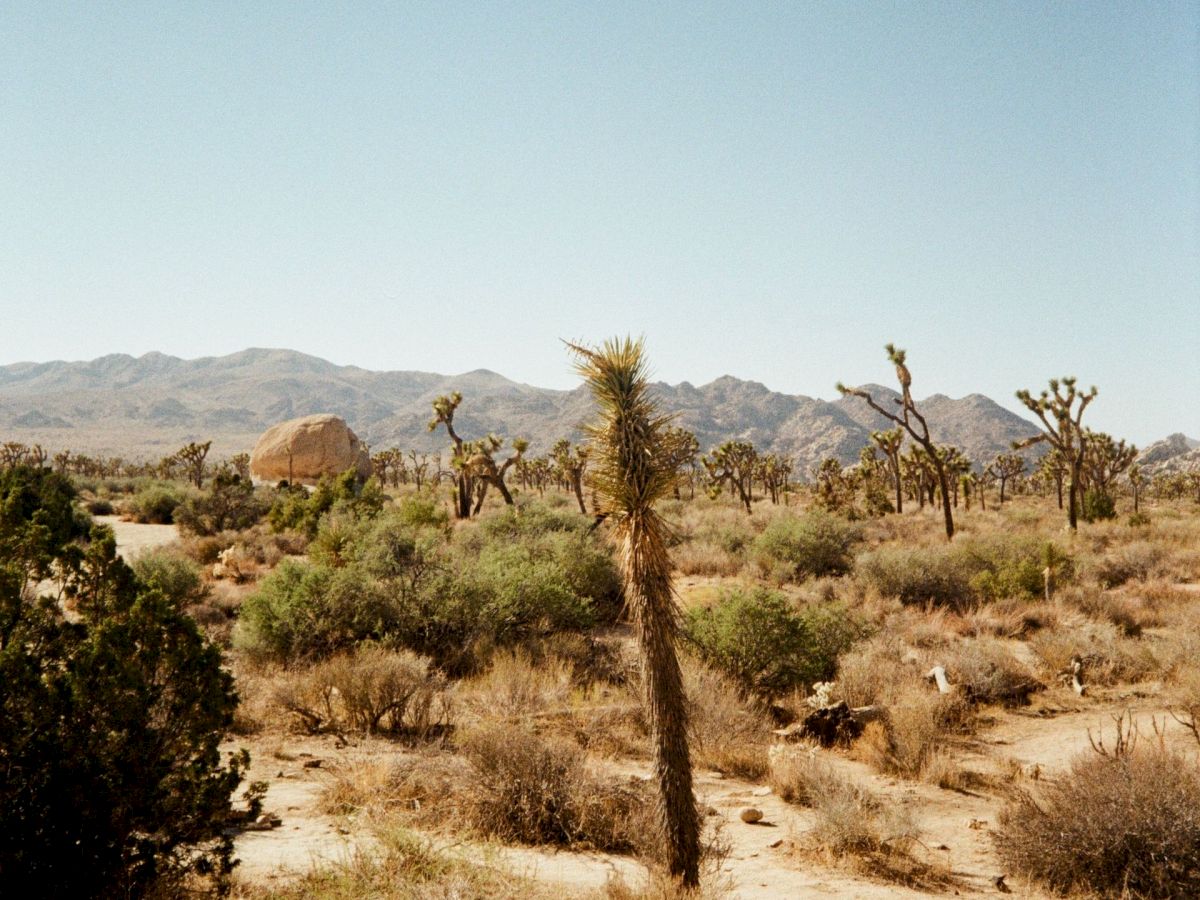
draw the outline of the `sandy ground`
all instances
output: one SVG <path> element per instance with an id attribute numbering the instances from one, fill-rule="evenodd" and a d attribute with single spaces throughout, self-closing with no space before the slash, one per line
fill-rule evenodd
<path id="1" fill-rule="evenodd" d="M 247 833 L 236 840 L 242 878 L 252 881 L 286 879 L 322 862 L 340 859 L 358 849 L 369 853 L 371 843 L 365 827 L 352 819 L 324 814 L 318 809 L 321 792 L 340 769 L 368 762 L 377 764 L 407 752 L 385 741 L 360 741 L 339 747 L 331 737 L 289 739 L 285 750 L 277 736 L 248 742 L 255 759 L 250 776 L 271 782 L 265 807 L 281 816 L 284 825 L 274 831 Z M 802 856 L 795 847 L 813 823 L 809 811 L 784 802 L 767 787 L 699 770 L 696 787 L 701 807 L 710 807 L 707 823 L 718 826 L 730 850 L 718 877 L 729 883 L 730 896 L 749 900 L 789 897 L 912 898 L 931 896 L 928 891 L 908 889 Z M 965 768 L 982 773 L 999 772 L 1016 763 L 1046 779 L 1065 768 L 1075 754 L 1089 750 L 1089 733 L 1112 738 L 1114 714 L 1131 711 L 1143 735 L 1153 735 L 1152 722 L 1166 729 L 1166 741 L 1191 748 L 1195 741 L 1145 692 L 1128 689 L 1081 700 L 1068 691 L 1054 689 L 1027 711 L 1004 711 L 956 751 Z M 886 801 L 912 807 L 922 830 L 922 857 L 939 871 L 950 875 L 954 883 L 941 893 L 966 897 L 996 897 L 995 877 L 1004 873 L 993 852 L 990 833 L 1004 799 L 988 794 L 954 790 L 883 776 L 839 753 L 820 751 L 829 761 Z M 474 844 L 431 835 L 431 842 L 452 852 L 563 886 L 565 894 L 601 887 L 614 874 L 636 885 L 646 871 L 632 859 L 610 855 Z M 617 775 L 650 775 L 644 761 L 619 761 L 608 764 Z M 1042 894 L 1009 874 L 1008 883 L 1016 896 L 1042 898 Z M 764 822 L 752 826 L 740 821 L 739 812 L 748 805 L 764 812 Z M 319 768 L 303 766 L 319 759 Z"/>
<path id="2" fill-rule="evenodd" d="M 131 560 L 144 550 L 151 549 L 174 541 L 179 536 L 175 525 L 143 524 L 123 520 L 117 516 L 97 516 L 93 518 L 97 524 L 107 525 L 113 529 L 117 544 L 118 553 L 126 560 Z"/>

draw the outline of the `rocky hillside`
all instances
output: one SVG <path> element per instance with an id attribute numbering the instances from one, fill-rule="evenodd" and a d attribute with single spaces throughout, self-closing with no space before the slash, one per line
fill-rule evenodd
<path id="1" fill-rule="evenodd" d="M 111 355 L 88 362 L 19 363 L 0 368 L 0 439 L 151 459 L 191 439 L 213 440 L 215 451 L 225 454 L 249 449 L 258 434 L 272 424 L 291 417 L 321 412 L 339 414 L 375 449 L 393 446 L 437 451 L 445 446 L 444 434 L 426 431 L 432 399 L 456 389 L 465 395 L 455 423 L 464 436 L 489 433 L 529 437 L 536 453 L 560 437 L 578 437 L 578 425 L 590 416 L 590 400 L 582 390 L 558 391 L 519 384 L 485 369 L 454 376 L 412 371 L 373 372 L 286 350 L 251 349 L 227 356 L 189 360 L 153 353 L 140 357 Z M 703 386 L 657 384 L 665 408 L 677 413 L 681 424 L 696 433 L 704 450 L 725 439 L 740 438 L 795 459 L 798 475 L 829 454 L 851 464 L 872 431 L 887 424 L 856 397 L 829 401 L 773 392 L 761 384 L 725 376 Z M 1007 450 L 1013 441 L 1037 432 L 1032 424 L 979 394 L 957 399 L 936 394 L 921 402 L 937 441 L 961 446 L 972 460 L 984 462 Z M 870 389 L 889 403 L 894 391 L 873 385 Z"/>
<path id="2" fill-rule="evenodd" d="M 1175 433 L 1146 447 L 1139 455 L 1138 462 L 1150 475 L 1164 472 L 1193 471 L 1200 470 L 1200 441 L 1191 439 L 1180 433 Z"/>

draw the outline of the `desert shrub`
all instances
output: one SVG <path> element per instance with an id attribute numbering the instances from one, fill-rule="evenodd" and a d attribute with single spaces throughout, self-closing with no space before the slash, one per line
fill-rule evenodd
<path id="1" fill-rule="evenodd" d="M 156 589 L 179 609 L 183 609 L 192 604 L 202 602 L 209 592 L 197 565 L 182 555 L 164 550 L 155 550 L 140 554 L 132 563 L 133 572 L 143 584 Z"/>
<path id="2" fill-rule="evenodd" d="M 907 604 L 930 604 L 964 610 L 977 602 L 1013 598 L 1038 598 L 1044 592 L 1043 569 L 1051 565 L 1057 584 L 1069 580 L 1072 572 L 1070 561 L 1056 546 L 1025 536 L 1001 535 L 993 537 L 958 541 L 949 546 L 921 548 L 885 548 L 859 556 L 857 566 L 860 577 L 884 596 L 894 597 Z"/>
<path id="3" fill-rule="evenodd" d="M 971 598 L 970 577 L 944 548 L 883 548 L 859 556 L 856 562 L 857 576 L 885 597 L 894 597 L 906 604 L 930 604 L 957 607 L 967 606 Z"/>
<path id="4" fill-rule="evenodd" d="M 234 643 L 257 658 L 285 661 L 318 658 L 352 646 L 360 641 L 386 638 L 400 622 L 401 613 L 395 601 L 358 568 L 337 569 L 285 560 L 242 605 Z"/>
<path id="5" fill-rule="evenodd" d="M 543 739 L 516 726 L 489 726 L 466 735 L 461 748 L 474 777 L 466 797 L 466 818 L 476 830 L 506 841 L 530 844 L 586 844 L 606 852 L 633 852 L 653 846 L 658 829 L 653 820 L 653 804 L 647 787 L 641 783 L 614 784 L 597 778 L 586 771 L 582 752 L 571 743 Z"/>
<path id="6" fill-rule="evenodd" d="M 386 498 L 374 477 L 360 483 L 356 470 L 352 468 L 335 477 L 323 476 L 311 493 L 301 485 L 293 485 L 280 493 L 269 510 L 268 519 L 275 531 L 291 530 L 300 531 L 311 538 L 316 535 L 323 516 L 337 506 L 354 516 L 371 517 L 381 510 Z"/>
<path id="7" fill-rule="evenodd" d="M 1037 797 L 1026 795 L 1002 811 L 994 836 L 999 854 L 1007 866 L 1031 877 L 1057 892 L 1086 891 L 1099 895 L 1156 898 L 1192 897 L 1200 895 L 1200 801 L 1200 772 L 1193 761 L 1156 745 L 1125 752 L 1079 756 L 1064 776 L 1044 783 Z"/>
<path id="8" fill-rule="evenodd" d="M 687 612 L 683 632 L 705 661 L 734 678 L 745 690 L 770 698 L 797 687 L 805 687 L 831 677 L 836 669 L 837 657 L 862 634 L 862 630 L 844 607 L 835 604 L 796 606 L 781 593 L 764 588 L 725 591 L 710 607 L 694 607 Z"/>
<path id="9" fill-rule="evenodd" d="M 69 497 L 39 475 L 17 475 L 16 484 L 39 485 L 47 493 L 48 507 L 18 516 L 20 493 L 8 494 L 15 481 L 0 474 L 0 502 L 0 521 L 0 620 L 6 625 L 0 649 L 0 815 L 0 867 L 6 887 L 34 884 L 40 896 L 142 896 L 154 890 L 165 894 L 187 878 L 224 880 L 231 869 L 232 839 L 225 833 L 231 798 L 247 760 L 243 753 L 223 766 L 219 746 L 237 705 L 231 677 L 222 670 L 220 652 L 201 637 L 194 622 L 158 590 L 145 585 L 117 556 L 111 530 L 96 528 L 84 553 L 51 536 L 73 540 L 73 515 L 58 502 Z M 57 602 L 23 598 L 26 572 L 39 568 L 31 553 L 75 570 L 75 618 L 68 622 Z"/>
<path id="10" fill-rule="evenodd" d="M 1030 695 L 1044 687 L 1013 656 L 1003 644 L 990 638 L 960 642 L 946 661 L 947 674 L 952 684 L 956 685 L 967 702 L 1016 706 L 1027 704 Z"/>
<path id="11" fill-rule="evenodd" d="M 276 690 L 276 703 L 296 716 L 310 733 L 352 731 L 395 735 L 417 740 L 425 740 L 445 734 L 451 723 L 451 707 L 444 678 L 430 671 L 430 661 L 407 651 L 396 652 L 368 643 L 324 661 L 292 678 Z"/>
<path id="12" fill-rule="evenodd" d="M 683 663 L 684 682 L 688 705 L 694 763 L 736 777 L 754 780 L 762 777 L 767 770 L 767 750 L 774 737 L 762 703 L 747 699 L 736 682 L 719 672 L 685 656 Z"/>
<path id="13" fill-rule="evenodd" d="M 173 524 L 175 511 L 185 499 L 185 493 L 175 485 L 162 482 L 153 482 L 140 490 L 131 497 L 127 503 L 128 512 L 138 523 L 165 524 Z"/>
<path id="14" fill-rule="evenodd" d="M 1136 541 L 1131 543 L 1121 545 L 1107 552 L 1095 565 L 1094 573 L 1101 586 L 1107 588 L 1117 587 L 1131 580 L 1146 581 L 1153 577 L 1162 573 L 1162 565 L 1167 555 L 1166 549 L 1160 544 L 1149 541 Z"/>
<path id="15" fill-rule="evenodd" d="M 96 516 L 107 516 L 114 514 L 114 508 L 112 502 L 106 498 L 97 498 L 87 502 L 86 507 L 89 514 Z"/>
<path id="16" fill-rule="evenodd" d="M 1100 490 L 1092 489 L 1085 492 L 1080 503 L 1079 516 L 1083 521 L 1090 523 L 1098 521 L 1114 520 L 1117 516 L 1114 497 L 1110 494 Z"/>
<path id="17" fill-rule="evenodd" d="M 1141 639 L 1126 636 L 1120 627 L 1108 621 L 1095 621 L 1072 612 L 1063 616 L 1057 628 L 1040 631 L 1031 638 L 1030 646 L 1043 665 L 1045 676 L 1055 678 L 1070 669 L 1072 659 L 1077 656 L 1082 659 L 1084 683 L 1110 684 L 1142 680 L 1160 672 L 1162 666 L 1155 654 L 1153 646 Z"/>
<path id="18" fill-rule="evenodd" d="M 214 535 L 227 530 L 241 530 L 249 528 L 261 520 L 268 510 L 270 503 L 263 495 L 256 491 L 249 479 L 245 479 L 228 469 L 222 469 L 210 480 L 208 489 L 204 492 L 190 495 L 180 503 L 174 512 L 174 519 L 183 530 L 199 535 Z"/>
<path id="19" fill-rule="evenodd" d="M 763 571 L 770 572 L 782 567 L 790 580 L 801 581 L 806 578 L 845 574 L 853 565 L 852 548 L 862 538 L 860 529 L 840 517 L 815 508 L 801 517 L 782 516 L 773 520 L 754 541 L 752 548 L 754 558 Z"/>
<path id="20" fill-rule="evenodd" d="M 463 686 L 471 702 L 488 716 L 503 718 L 519 718 L 542 713 L 552 708 L 565 706 L 574 688 L 573 669 L 571 664 L 557 657 L 544 657 L 536 663 L 525 648 L 499 650 L 491 655 L 486 671 Z"/>

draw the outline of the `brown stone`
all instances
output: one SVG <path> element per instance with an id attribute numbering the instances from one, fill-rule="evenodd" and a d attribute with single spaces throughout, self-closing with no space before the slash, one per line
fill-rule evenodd
<path id="1" fill-rule="evenodd" d="M 353 467 L 364 480 L 371 475 L 372 467 L 367 449 L 342 419 L 329 414 L 319 414 L 296 419 L 274 425 L 259 438 L 251 455 L 250 469 L 253 479 L 271 483 L 284 482 L 313 485 L 324 475 L 337 475 Z"/>

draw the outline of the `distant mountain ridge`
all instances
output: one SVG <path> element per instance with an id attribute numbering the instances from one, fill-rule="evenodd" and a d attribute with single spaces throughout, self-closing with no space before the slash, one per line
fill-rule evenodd
<path id="1" fill-rule="evenodd" d="M 447 447 L 444 431 L 427 432 L 433 398 L 457 390 L 465 396 L 455 420 L 460 433 L 471 438 L 492 432 L 508 437 L 527 436 L 534 452 L 543 452 L 559 437 L 579 438 L 579 427 L 592 413 L 591 399 L 582 387 L 566 392 L 521 384 L 484 369 L 451 376 L 415 371 L 379 372 L 339 365 L 295 351 L 253 348 L 225 356 L 187 360 L 155 352 L 138 357 L 116 354 L 85 362 L 18 363 L 0 367 L 0 437 L 89 452 L 153 459 L 189 440 L 214 440 L 214 452 L 226 454 L 248 449 L 268 426 L 292 417 L 327 411 L 341 416 L 375 449 L 396 446 L 429 452 Z M 729 438 L 750 440 L 761 450 L 779 453 L 795 460 L 797 475 L 806 476 L 818 461 L 831 455 L 850 465 L 873 431 L 890 424 L 856 397 L 830 401 L 775 392 L 760 383 L 724 376 L 704 385 L 656 383 L 655 390 L 666 409 L 678 415 L 679 424 L 695 432 L 703 450 Z M 936 394 L 918 402 L 938 443 L 958 445 L 976 463 L 987 463 L 1018 440 L 1038 433 L 1036 426 L 978 393 L 955 399 Z M 898 394 L 889 388 L 868 385 L 879 401 L 889 405 Z"/>

